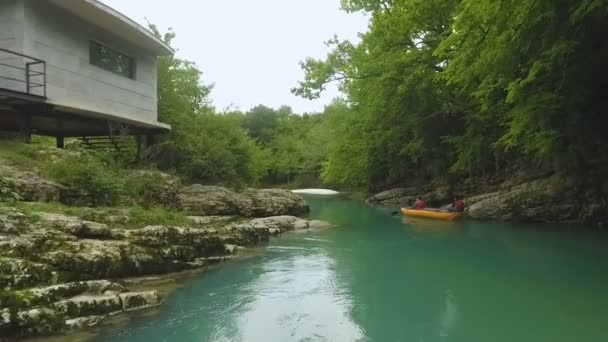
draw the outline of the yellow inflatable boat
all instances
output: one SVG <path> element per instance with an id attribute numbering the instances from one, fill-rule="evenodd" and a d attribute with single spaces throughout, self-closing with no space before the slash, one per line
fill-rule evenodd
<path id="1" fill-rule="evenodd" d="M 453 221 L 458 219 L 462 217 L 464 213 L 441 211 L 437 209 L 425 210 L 419 210 L 404 208 L 401 209 L 403 215 L 413 217 L 434 219 L 438 220 L 449 221 Z"/>

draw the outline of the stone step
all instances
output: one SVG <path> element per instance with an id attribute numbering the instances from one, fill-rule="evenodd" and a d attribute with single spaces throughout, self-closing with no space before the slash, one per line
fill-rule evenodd
<path id="1" fill-rule="evenodd" d="M 146 291 L 142 292 L 126 292 L 118 294 L 88 295 L 83 295 L 63 300 L 52 304 L 51 307 L 57 312 L 70 319 L 79 317 L 100 316 L 143 309 L 153 306 L 159 305 L 162 301 L 160 295 L 155 291 Z"/>
<path id="2" fill-rule="evenodd" d="M 118 313 L 139 310 L 159 305 L 162 301 L 157 291 L 146 291 L 144 292 L 131 292 L 118 294 L 98 295 L 84 295 L 75 297 L 57 302 L 48 307 L 37 307 L 21 311 L 12 315 L 8 308 L 0 309 L 0 336 L 8 336 L 22 334 L 26 331 L 28 335 L 50 334 L 67 329 L 78 329 L 95 325 L 108 316 Z"/>

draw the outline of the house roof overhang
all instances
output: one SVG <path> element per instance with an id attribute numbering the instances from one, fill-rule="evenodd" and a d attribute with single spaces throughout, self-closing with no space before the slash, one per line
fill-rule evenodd
<path id="1" fill-rule="evenodd" d="M 84 20 L 116 35 L 139 47 L 155 53 L 159 56 L 174 55 L 174 50 L 144 27 L 123 14 L 97 0 L 47 0 L 57 6 L 65 9 Z"/>

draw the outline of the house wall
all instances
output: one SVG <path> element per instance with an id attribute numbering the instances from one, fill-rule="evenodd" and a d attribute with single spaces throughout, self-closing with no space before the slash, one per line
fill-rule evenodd
<path id="1" fill-rule="evenodd" d="M 15 51 L 21 51 L 23 36 L 23 20 L 24 12 L 22 3 L 18 3 L 18 0 L 2 0 L 0 3 L 0 48 Z M 0 63 L 23 67 L 24 63 L 23 59 L 7 53 L 0 51 Z M 24 77 L 24 72 L 4 65 L 0 65 L 0 76 L 21 79 Z M 8 80 L 0 78 L 0 88 L 2 88 L 19 91 L 24 91 L 25 87 L 23 83 Z"/>
<path id="2" fill-rule="evenodd" d="M 35 0 L 15 0 L 23 3 L 25 20 L 23 53 L 47 61 L 47 91 L 48 103 L 106 115 L 153 124 L 157 122 L 157 97 L 156 86 L 157 60 L 154 53 L 135 48 L 118 37 L 108 34 L 104 30 L 85 22 L 74 15 L 45 1 Z M 90 64 L 89 47 L 92 39 L 121 52 L 135 59 L 136 63 L 136 80 L 130 79 L 113 73 Z"/>

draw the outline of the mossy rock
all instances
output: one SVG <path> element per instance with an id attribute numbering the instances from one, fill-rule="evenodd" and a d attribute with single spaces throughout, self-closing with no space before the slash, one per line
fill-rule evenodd
<path id="1" fill-rule="evenodd" d="M 9 288 L 14 290 L 50 284 L 57 280 L 58 274 L 52 266 L 45 264 L 35 263 L 30 261 L 10 258 L 0 258 L 0 288 Z"/>

